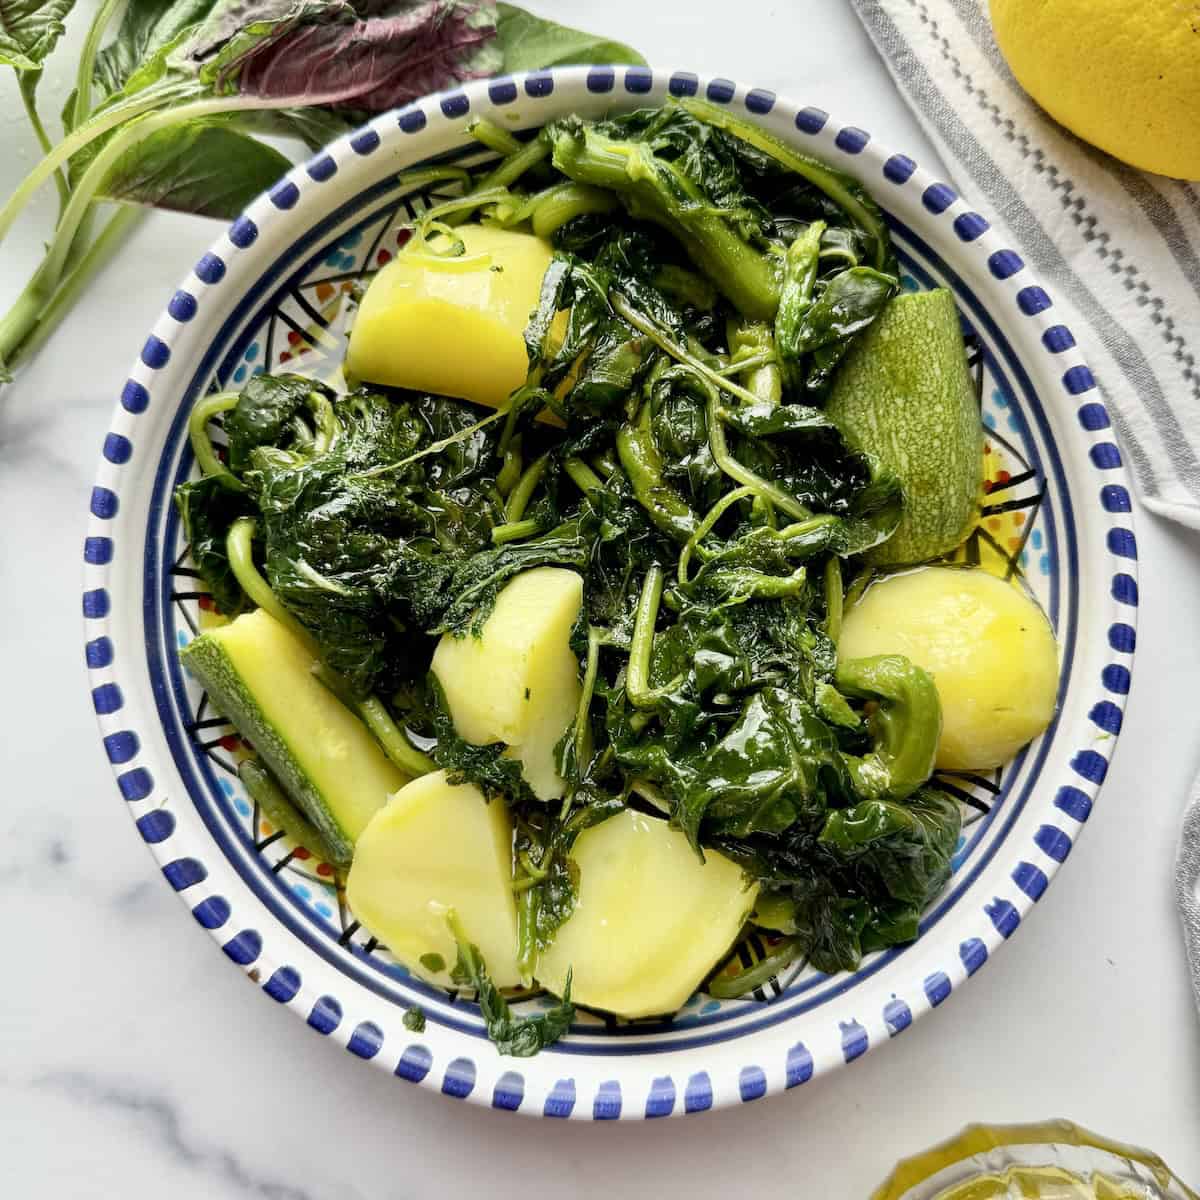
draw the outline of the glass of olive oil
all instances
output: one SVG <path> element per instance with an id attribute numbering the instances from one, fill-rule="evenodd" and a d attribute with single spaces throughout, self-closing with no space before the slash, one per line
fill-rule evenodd
<path id="1" fill-rule="evenodd" d="M 1027 1125 L 970 1125 L 954 1138 L 901 1163 L 873 1195 L 871 1200 L 1200 1200 L 1200 1196 L 1182 1183 L 1155 1154 L 1093 1134 L 1069 1121 L 1059 1120 Z"/>

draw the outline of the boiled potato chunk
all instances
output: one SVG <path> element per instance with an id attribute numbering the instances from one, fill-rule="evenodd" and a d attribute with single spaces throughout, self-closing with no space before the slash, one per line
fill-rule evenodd
<path id="1" fill-rule="evenodd" d="M 522 773 L 538 799 L 560 798 L 565 785 L 553 762 L 555 747 L 574 718 L 581 694 L 578 660 L 569 648 L 569 637 L 582 605 L 582 578 L 574 572 L 563 568 L 541 567 L 518 574 L 501 591 L 478 637 L 443 635 L 433 655 L 432 668 L 444 692 L 455 729 L 464 740 L 479 745 L 505 743 L 522 765 Z"/>
<path id="2" fill-rule="evenodd" d="M 944 721 L 936 758 L 937 767 L 947 769 L 989 769 L 1007 762 L 1020 748 L 1043 731 L 1055 713 L 1058 678 L 1058 655 L 1054 636 L 1044 612 L 1018 587 L 980 569 L 929 567 L 887 578 L 871 586 L 845 618 L 838 653 L 846 658 L 892 653 L 902 653 L 933 676 L 941 703 Z"/>
<path id="3" fill-rule="evenodd" d="M 516 909 L 511 884 L 512 827 L 504 804 L 498 800 L 489 803 L 474 784 L 449 785 L 445 770 L 419 777 L 396 792 L 360 834 L 347 882 L 347 899 L 356 918 L 416 974 L 438 985 L 451 986 L 450 971 L 457 958 L 456 944 L 445 919 L 447 910 L 454 908 L 469 939 L 477 945 L 497 986 L 518 985 Z"/>
<path id="4" fill-rule="evenodd" d="M 466 247 L 460 258 L 429 253 L 415 238 L 375 276 L 363 298 L 350 337 L 346 367 L 351 379 L 453 396 L 498 408 L 524 382 L 529 365 L 523 333 L 538 302 L 542 279 L 551 260 L 550 243 L 533 235 L 475 224 L 464 224 L 455 231 Z"/>
<path id="5" fill-rule="evenodd" d="M 577 907 L 540 958 L 536 976 L 543 985 L 561 996 L 569 968 L 572 972 L 571 999 L 581 1004 L 633 1017 L 670 1013 L 680 1008 L 733 942 L 757 898 L 757 885 L 748 888 L 740 867 L 711 849 L 702 864 L 683 834 L 662 821 L 629 809 L 580 834 L 570 854 L 580 869 Z"/>

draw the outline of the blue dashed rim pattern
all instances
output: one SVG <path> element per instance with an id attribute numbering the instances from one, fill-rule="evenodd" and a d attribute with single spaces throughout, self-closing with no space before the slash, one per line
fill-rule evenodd
<path id="1" fill-rule="evenodd" d="M 168 882 L 231 961 L 314 1030 L 404 1080 L 504 1111 L 600 1121 L 696 1113 L 804 1084 L 822 1071 L 855 1060 L 946 1000 L 1019 925 L 1068 855 L 1104 780 L 1130 683 L 1138 598 L 1131 495 L 1107 412 L 1070 331 L 1056 320 L 1052 297 L 1034 281 L 1019 254 L 1000 245 L 986 218 L 907 156 L 886 152 L 859 126 L 839 125 L 822 108 L 795 106 L 769 91 L 685 72 L 609 66 L 542 71 L 472 84 L 376 118 L 291 171 L 238 218 L 171 297 L 120 393 L 90 504 L 82 603 L 93 706 L 121 797 Z M 1079 542 L 1080 653 L 1036 791 L 1006 834 L 995 860 L 939 926 L 861 991 L 726 1041 L 593 1060 L 550 1051 L 533 1060 L 508 1060 L 453 1029 L 432 1026 L 418 1036 L 402 1027 L 402 1009 L 341 974 L 279 926 L 214 843 L 191 803 L 164 747 L 141 641 L 142 544 L 161 511 L 146 511 L 158 449 L 211 333 L 258 280 L 257 270 L 333 208 L 401 167 L 463 144 L 462 119 L 479 111 L 526 128 L 565 112 L 662 102 L 667 96 L 697 96 L 744 111 L 780 137 L 860 177 L 883 204 L 920 233 L 984 301 L 1001 335 L 1016 347 L 1050 421 L 1070 485 L 1064 514 Z"/>

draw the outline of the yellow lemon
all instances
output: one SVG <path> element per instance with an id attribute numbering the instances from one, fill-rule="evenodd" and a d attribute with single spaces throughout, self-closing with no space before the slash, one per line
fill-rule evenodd
<path id="1" fill-rule="evenodd" d="M 1200 180 L 1200 3 L 1195 0 L 989 0 L 997 42 L 1018 81 L 1049 114 L 1080 137 L 1135 167 L 1176 178 Z"/>

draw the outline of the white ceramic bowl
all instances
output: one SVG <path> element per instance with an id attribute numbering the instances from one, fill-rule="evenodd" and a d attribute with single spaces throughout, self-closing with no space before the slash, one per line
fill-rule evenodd
<path id="1" fill-rule="evenodd" d="M 696 1112 L 797 1086 L 884 1043 L 961 986 L 1022 923 L 1069 852 L 1090 811 L 1119 731 L 1134 643 L 1136 553 L 1126 476 L 1099 393 L 1051 299 L 969 203 L 914 163 L 821 111 L 725 80 L 644 68 L 566 68 L 474 84 L 377 118 L 292 171 L 229 228 L 171 298 L 120 392 L 91 504 L 83 603 L 93 701 L 123 801 L 171 887 L 226 953 L 274 1001 L 354 1053 L 400 1078 L 496 1108 L 555 1117 L 626 1119 Z M 199 594 L 188 567 L 170 492 L 193 469 L 184 428 L 193 401 L 215 384 L 234 387 L 257 369 L 332 372 L 340 359 L 351 281 L 389 254 L 408 203 L 396 172 L 432 158 L 480 153 L 464 127 L 472 113 L 520 130 L 573 111 L 592 116 L 696 93 L 859 177 L 887 211 L 908 288 L 947 285 L 956 295 L 978 366 L 995 499 L 972 546 L 1020 565 L 1055 625 L 1063 654 L 1059 718 L 1002 773 L 954 780 L 975 818 L 957 851 L 953 881 L 927 912 L 916 944 L 869 956 L 853 976 L 804 973 L 771 999 L 720 1002 L 698 995 L 670 1022 L 627 1024 L 584 1017 L 566 1039 L 532 1060 L 502 1059 L 483 1036 L 477 1007 L 418 983 L 359 927 L 328 880 L 282 833 L 265 827 L 229 768 L 225 728 L 178 665 L 176 650 L 194 631 Z M 401 1015 L 415 1002 L 428 1014 L 423 1033 L 406 1030 Z"/>

